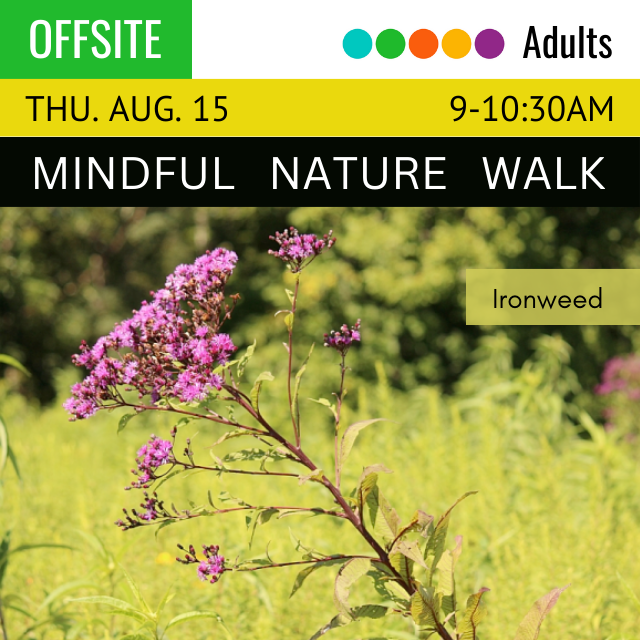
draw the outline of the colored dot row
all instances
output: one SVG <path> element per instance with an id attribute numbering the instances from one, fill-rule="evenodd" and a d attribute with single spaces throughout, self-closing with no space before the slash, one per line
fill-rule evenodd
<path id="1" fill-rule="evenodd" d="M 381 56 L 388 59 L 398 58 L 405 50 L 406 46 L 405 36 L 395 29 L 386 29 L 377 36 L 375 43 L 376 49 Z M 361 59 L 369 55 L 373 47 L 373 40 L 369 33 L 361 29 L 353 29 L 346 34 L 343 40 L 343 49 L 348 56 L 354 59 Z M 410 51 L 416 58 L 427 59 L 433 56 L 437 51 L 440 43 L 435 33 L 427 29 L 419 29 L 410 36 L 408 46 Z M 460 29 L 452 29 L 445 34 L 441 44 L 443 52 L 449 57 L 455 59 L 464 58 L 472 49 L 472 40 L 468 33 Z M 486 59 L 493 59 L 497 57 L 503 52 L 505 43 L 502 35 L 494 29 L 485 29 L 476 36 L 474 44 L 477 54 Z"/>

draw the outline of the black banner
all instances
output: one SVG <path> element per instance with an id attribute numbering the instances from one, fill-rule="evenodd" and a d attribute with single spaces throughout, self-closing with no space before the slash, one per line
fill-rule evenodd
<path id="1" fill-rule="evenodd" d="M 249 137 L 223 138 L 130 137 L 114 138 L 2 138 L 1 185 L 2 206 L 40 206 L 115 205 L 134 201 L 153 206 L 215 205 L 220 206 L 304 206 L 422 206 L 426 205 L 487 206 L 640 206 L 640 138 L 503 138 L 473 137 L 402 138 L 310 137 L 265 138 Z"/>

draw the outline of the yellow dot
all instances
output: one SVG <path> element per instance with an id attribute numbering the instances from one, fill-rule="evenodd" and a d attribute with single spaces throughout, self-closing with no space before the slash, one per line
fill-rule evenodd
<path id="1" fill-rule="evenodd" d="M 172 565 L 175 560 L 174 556 L 166 552 L 161 552 L 156 558 L 155 562 L 159 565 Z"/>
<path id="2" fill-rule="evenodd" d="M 458 29 L 454 29 L 447 32 L 442 39 L 442 49 L 447 56 L 454 59 L 459 59 L 464 57 L 471 51 L 471 38 L 465 31 Z"/>

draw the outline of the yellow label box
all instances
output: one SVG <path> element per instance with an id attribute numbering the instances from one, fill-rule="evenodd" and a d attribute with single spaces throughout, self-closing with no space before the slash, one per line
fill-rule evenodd
<path id="1" fill-rule="evenodd" d="M 640 269 L 466 269 L 466 299 L 467 325 L 640 325 Z"/>

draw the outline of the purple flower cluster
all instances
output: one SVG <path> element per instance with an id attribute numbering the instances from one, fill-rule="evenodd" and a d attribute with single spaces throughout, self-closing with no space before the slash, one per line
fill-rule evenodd
<path id="1" fill-rule="evenodd" d="M 200 580 L 209 582 L 214 585 L 226 570 L 225 565 L 225 558 L 219 555 L 219 547 L 215 545 L 208 546 L 203 544 L 204 559 L 200 560 L 197 555 L 193 545 L 189 546 L 188 550 L 181 545 L 177 545 L 180 549 L 186 552 L 184 558 L 176 558 L 177 561 L 183 564 L 198 564 L 197 572 Z"/>
<path id="2" fill-rule="evenodd" d="M 278 243 L 280 249 L 276 250 L 269 250 L 269 254 L 277 257 L 288 265 L 292 273 L 297 273 L 299 272 L 326 249 L 331 248 L 335 243 L 332 230 L 320 238 L 314 234 L 300 234 L 298 230 L 291 226 L 290 228 L 282 232 L 276 232 L 275 236 L 270 236 L 270 239 Z"/>
<path id="3" fill-rule="evenodd" d="M 150 484 L 157 478 L 155 471 L 161 466 L 175 462 L 175 458 L 173 452 L 173 442 L 164 440 L 152 435 L 149 441 L 138 450 L 136 459 L 137 469 L 132 469 L 132 473 L 137 476 L 137 480 L 125 489 L 137 488 L 149 488 Z"/>
<path id="4" fill-rule="evenodd" d="M 324 334 L 324 346 L 332 348 L 339 352 L 343 356 L 345 356 L 353 342 L 360 342 L 361 338 L 360 330 L 361 322 L 359 318 L 353 327 L 349 328 L 346 324 L 343 324 L 339 331 L 333 331 L 329 334 Z"/>
<path id="5" fill-rule="evenodd" d="M 112 332 L 100 338 L 92 348 L 83 341 L 79 353 L 72 358 L 75 365 L 85 367 L 90 373 L 86 378 L 72 387 L 72 396 L 63 404 L 74 420 L 86 418 L 101 409 L 125 404 L 118 387 L 137 391 L 139 398 L 150 396 L 153 404 L 161 398 L 175 398 L 183 402 L 204 400 L 213 389 L 220 389 L 224 379 L 213 371 L 217 365 L 225 364 L 236 348 L 227 334 L 219 333 L 219 329 L 231 312 L 225 302 L 225 286 L 238 258 L 234 252 L 219 248 L 203 255 L 190 265 L 179 265 L 166 281 L 165 288 L 153 293 L 151 302 L 144 302 L 139 310 L 134 311 L 132 317 L 116 325 Z"/>
<path id="6" fill-rule="evenodd" d="M 640 355 L 631 355 L 615 357 L 606 362 L 602 375 L 601 383 L 595 387 L 595 393 L 599 395 L 607 395 L 618 392 L 623 394 L 631 400 L 640 400 Z"/>
<path id="7" fill-rule="evenodd" d="M 142 513 L 135 509 L 131 509 L 131 514 L 125 509 L 123 509 L 125 520 L 120 519 L 114 523 L 124 531 L 141 526 L 154 521 L 160 518 L 167 518 L 172 517 L 170 513 L 165 510 L 163 501 L 160 500 L 155 492 L 151 497 L 145 490 L 144 495 L 145 500 L 140 505 Z"/>

